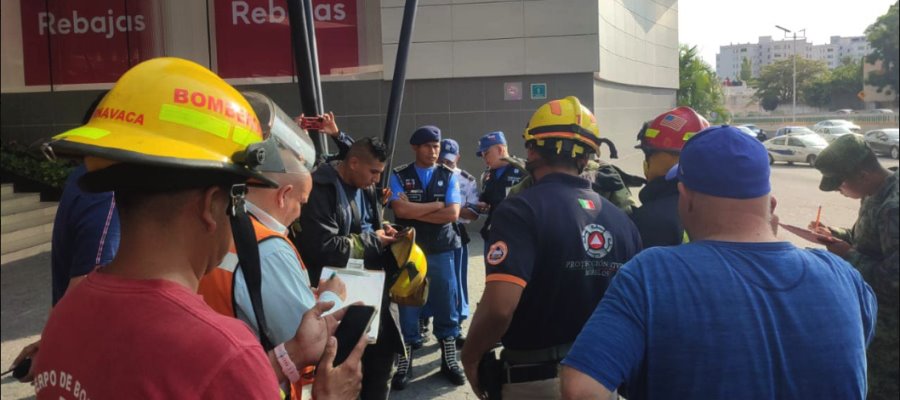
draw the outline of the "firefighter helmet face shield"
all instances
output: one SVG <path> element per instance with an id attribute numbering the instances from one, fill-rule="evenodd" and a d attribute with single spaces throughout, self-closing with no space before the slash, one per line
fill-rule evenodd
<path id="1" fill-rule="evenodd" d="M 277 145 L 290 151 L 304 166 L 308 170 L 312 171 L 315 161 L 315 147 L 307 131 L 298 126 L 283 110 L 268 97 L 258 92 L 241 92 L 258 116 L 263 134 L 267 141 L 274 141 Z M 279 172 L 264 168 L 263 171 Z M 275 164 L 269 168 L 278 168 Z M 283 165 L 280 172 L 284 172 Z"/>

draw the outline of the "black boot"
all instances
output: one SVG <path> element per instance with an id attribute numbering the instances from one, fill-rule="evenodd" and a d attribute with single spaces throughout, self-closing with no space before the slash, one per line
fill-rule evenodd
<path id="1" fill-rule="evenodd" d="M 464 372 L 459 363 L 457 357 L 456 339 L 452 337 L 440 340 L 440 343 L 442 351 L 441 366 L 441 371 L 448 379 L 452 383 L 458 386 L 464 385 L 466 381 Z"/>
<path id="2" fill-rule="evenodd" d="M 397 356 L 397 371 L 394 375 L 391 382 L 391 389 L 399 391 L 405 389 L 412 376 L 412 367 L 413 349 L 411 345 L 406 345 L 406 354 L 401 354 Z"/>
<path id="3" fill-rule="evenodd" d="M 464 336 L 460 333 L 456 338 L 456 345 L 457 349 L 462 349 L 465 343 L 466 337 Z"/>

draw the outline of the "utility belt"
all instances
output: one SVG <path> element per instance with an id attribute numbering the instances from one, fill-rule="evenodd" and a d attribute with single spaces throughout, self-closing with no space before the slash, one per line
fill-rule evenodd
<path id="1" fill-rule="evenodd" d="M 553 379 L 559 377 L 559 364 L 568 353 L 573 344 L 569 343 L 536 350 L 519 350 L 503 349 L 498 360 L 494 349 L 485 354 L 479 365 L 479 378 L 482 391 L 487 394 L 489 399 L 500 399 L 503 384 L 513 384 Z"/>

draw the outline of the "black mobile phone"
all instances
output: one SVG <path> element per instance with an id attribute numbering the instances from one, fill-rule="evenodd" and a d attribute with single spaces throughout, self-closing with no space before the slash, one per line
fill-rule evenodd
<path id="1" fill-rule="evenodd" d="M 350 354 L 362 335 L 366 334 L 374 318 L 375 312 L 375 308 L 371 306 L 355 305 L 350 305 L 337 328 L 334 335 L 337 340 L 338 349 L 333 364 L 336 367 L 345 361 Z"/>
<path id="2" fill-rule="evenodd" d="M 31 358 L 26 358 L 12 368 L 2 373 L 3 376 L 11 372 L 14 379 L 19 380 L 26 376 L 31 368 L 32 360 Z"/>

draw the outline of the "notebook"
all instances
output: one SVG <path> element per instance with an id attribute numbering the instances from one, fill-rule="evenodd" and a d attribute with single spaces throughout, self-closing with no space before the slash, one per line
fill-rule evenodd
<path id="1" fill-rule="evenodd" d="M 384 271 L 357 269 L 352 269 L 324 267 L 321 275 L 323 279 L 327 279 L 331 276 L 333 272 L 344 282 L 346 287 L 347 297 L 344 304 L 348 305 L 358 301 L 366 305 L 375 307 L 376 312 L 368 333 L 368 341 L 370 344 L 376 342 L 378 336 L 380 321 L 381 304 L 385 278 Z M 327 315 L 337 310 L 331 310 L 324 315 Z"/>

